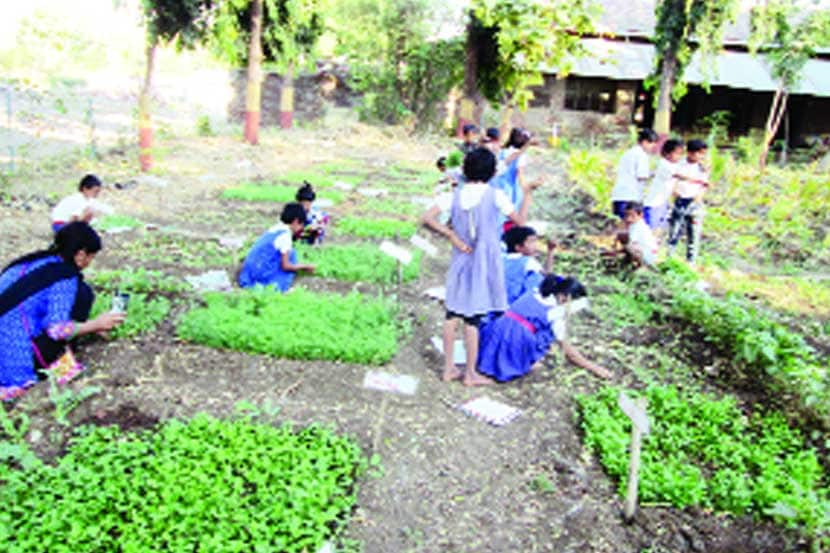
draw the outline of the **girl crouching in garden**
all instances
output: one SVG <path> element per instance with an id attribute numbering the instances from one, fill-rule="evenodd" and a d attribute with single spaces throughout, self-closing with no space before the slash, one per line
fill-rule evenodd
<path id="1" fill-rule="evenodd" d="M 508 381 L 525 375 L 535 369 L 554 343 L 558 343 L 566 357 L 575 364 L 602 378 L 610 378 L 611 374 L 607 369 L 587 359 L 566 341 L 566 322 L 572 301 L 586 296 L 585 288 L 576 279 L 547 275 L 537 290 L 529 291 L 516 300 L 502 316 L 484 325 L 481 330 L 481 347 L 478 362 L 479 372 L 500 382 Z"/>

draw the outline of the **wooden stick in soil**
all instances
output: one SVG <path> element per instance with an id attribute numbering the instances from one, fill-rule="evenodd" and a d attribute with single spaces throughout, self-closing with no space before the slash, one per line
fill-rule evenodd
<path id="1" fill-rule="evenodd" d="M 632 522 L 637 506 L 640 460 L 642 437 L 650 432 L 650 427 L 646 413 L 646 402 L 644 397 L 632 402 L 624 393 L 619 393 L 618 404 L 620 408 L 632 422 L 632 426 L 629 469 L 626 498 L 624 506 L 624 521 Z"/>

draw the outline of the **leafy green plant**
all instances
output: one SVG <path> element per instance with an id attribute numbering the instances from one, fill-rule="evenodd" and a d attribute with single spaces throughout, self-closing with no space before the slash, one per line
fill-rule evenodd
<path id="1" fill-rule="evenodd" d="M 142 223 L 136 219 L 130 216 L 114 214 L 112 215 L 107 215 L 95 221 L 95 226 L 102 231 L 106 231 L 118 228 L 128 228 L 133 229 L 142 226 Z"/>
<path id="2" fill-rule="evenodd" d="M 610 199 L 613 182 L 610 176 L 611 172 L 616 165 L 615 158 L 601 150 L 593 149 L 589 150 L 573 149 L 567 156 L 567 170 L 568 178 L 577 184 L 579 189 L 588 194 L 594 201 L 593 212 L 606 212 L 610 210 L 611 203 Z"/>
<path id="3" fill-rule="evenodd" d="M 371 198 L 361 202 L 358 209 L 361 212 L 367 212 L 395 214 L 405 216 L 411 216 L 416 215 L 423 211 L 423 207 L 413 203 L 409 200 L 393 199 L 383 199 Z"/>
<path id="4" fill-rule="evenodd" d="M 185 281 L 175 277 L 165 275 L 160 271 L 149 270 L 143 267 L 136 268 L 126 267 L 122 269 L 97 271 L 87 274 L 88 279 L 96 288 L 102 288 L 111 292 L 119 290 L 124 290 L 133 293 L 147 293 L 156 291 L 170 293 L 182 293 L 191 289 L 190 285 Z"/>
<path id="5" fill-rule="evenodd" d="M 140 239 L 127 243 L 115 253 L 126 258 L 126 263 L 131 264 L 138 260 L 177 268 L 184 267 L 195 269 L 230 267 L 236 265 L 239 261 L 240 253 L 231 251 L 221 246 L 215 241 L 194 239 L 174 234 L 160 233 L 151 233 L 143 235 Z"/>
<path id="6" fill-rule="evenodd" d="M 8 552 L 47 551 L 279 551 L 289 553 L 316 551 L 327 541 L 341 536 L 356 501 L 356 481 L 368 464 L 356 443 L 316 424 L 303 429 L 256 424 L 246 418 L 226 422 L 199 414 L 188 422 L 170 420 L 156 429 L 134 434 L 123 433 L 116 427 L 89 428 L 71 441 L 67 454 L 53 466 L 45 465 L 7 472 L 0 493 L 0 538 Z"/>
<path id="7" fill-rule="evenodd" d="M 315 189 L 323 189 L 333 187 L 336 182 L 342 182 L 355 186 L 359 185 L 365 181 L 365 176 L 352 174 L 357 169 L 346 169 L 350 173 L 344 173 L 344 167 L 355 167 L 351 164 L 345 164 L 341 167 L 341 162 L 323 165 L 315 165 L 313 171 L 290 171 L 275 177 L 275 182 L 285 183 L 298 188 L 304 182 L 310 182 Z M 326 192 L 326 197 L 328 197 L 329 192 Z"/>
<path id="8" fill-rule="evenodd" d="M 184 315 L 178 326 L 178 333 L 181 338 L 215 347 L 266 354 L 284 358 L 338 360 L 357 363 L 382 364 L 390 360 L 396 352 L 403 332 L 395 320 L 395 309 L 391 301 L 384 299 L 369 299 L 355 292 L 346 296 L 313 293 L 301 288 L 296 288 L 285 294 L 280 294 L 268 289 L 243 290 L 232 294 L 205 294 L 205 307 L 195 308 Z"/>
<path id="9" fill-rule="evenodd" d="M 751 513 L 757 516 L 768 516 L 789 526 L 798 526 L 813 536 L 830 533 L 830 502 L 825 475 L 815 450 L 806 448 L 799 432 L 789 427 L 784 417 L 776 413 L 743 415 L 734 397 L 726 396 L 720 400 L 699 392 L 682 394 L 672 387 L 651 386 L 644 393 L 653 430 L 644 440 L 641 461 L 639 492 L 643 502 L 668 502 L 678 507 L 697 506 L 740 514 Z M 618 481 L 620 493 L 625 493 L 629 457 L 627 452 L 632 424 L 617 406 L 618 388 L 607 387 L 594 394 L 578 396 L 586 445 L 597 453 L 607 472 Z M 630 396 L 640 395 L 633 391 L 625 390 Z"/>
<path id="10" fill-rule="evenodd" d="M 143 293 L 131 293 L 124 323 L 110 331 L 110 336 L 114 338 L 126 338 L 146 334 L 153 331 L 167 316 L 171 307 L 170 300 L 162 296 L 153 297 Z M 97 295 L 90 317 L 94 318 L 110 309 L 112 302 L 112 294 L 108 292 Z"/>
<path id="11" fill-rule="evenodd" d="M 643 294 L 629 292 L 627 293 L 616 293 L 600 295 L 593 300 L 593 309 L 605 315 L 603 318 L 610 321 L 617 327 L 622 327 L 631 325 L 642 326 L 649 322 L 659 308 Z"/>
<path id="12" fill-rule="evenodd" d="M 334 226 L 335 230 L 342 233 L 360 237 L 371 238 L 411 238 L 417 230 L 416 224 L 412 222 L 386 218 L 374 219 L 347 216 L 337 219 Z"/>
<path id="13" fill-rule="evenodd" d="M 77 391 L 68 386 L 59 386 L 57 382 L 57 377 L 51 374 L 49 376 L 49 398 L 53 405 L 55 421 L 62 426 L 69 426 L 70 422 L 68 418 L 69 414 L 82 403 L 91 397 L 99 393 L 102 388 L 95 386 L 86 386 Z"/>
<path id="14" fill-rule="evenodd" d="M 398 277 L 396 260 L 380 251 L 376 244 L 362 243 L 345 245 L 331 244 L 324 247 L 310 247 L 302 245 L 297 246 L 298 256 L 305 262 L 315 264 L 315 276 L 355 282 L 371 282 L 387 284 L 396 282 Z M 417 278 L 420 270 L 421 252 L 416 250 L 413 254 L 413 260 L 408 264 L 403 266 L 402 277 L 404 282 L 413 280 Z"/>
<path id="15" fill-rule="evenodd" d="M 271 185 L 263 184 L 245 184 L 225 189 L 222 194 L 222 198 L 256 202 L 272 202 L 285 203 L 295 201 L 297 186 L 291 186 Z M 341 202 L 343 198 L 342 194 L 334 190 L 327 190 L 318 197 L 328 199 L 335 203 Z"/>

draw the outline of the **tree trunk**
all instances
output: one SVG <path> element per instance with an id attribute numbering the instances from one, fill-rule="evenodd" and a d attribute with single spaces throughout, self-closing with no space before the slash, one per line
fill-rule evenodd
<path id="1" fill-rule="evenodd" d="M 759 159 L 759 168 L 763 171 L 765 168 L 767 157 L 769 152 L 770 146 L 776 135 L 787 106 L 788 93 L 783 86 L 779 86 L 774 96 L 765 128 L 765 135 Z"/>
<path id="2" fill-rule="evenodd" d="M 672 90 L 675 84 L 677 67 L 677 61 L 673 52 L 665 56 L 662 63 L 662 69 L 660 79 L 660 84 L 654 122 L 654 129 L 661 138 L 668 136 L 671 128 L 672 96 Z"/>
<path id="3" fill-rule="evenodd" d="M 483 110 L 483 101 L 477 85 L 478 57 L 477 44 L 475 43 L 473 29 L 474 21 L 471 14 L 467 26 L 467 35 L 465 53 L 465 68 L 463 88 L 463 94 L 460 101 L 457 134 L 461 138 L 463 126 L 470 123 L 475 124 L 480 120 Z"/>
<path id="4" fill-rule="evenodd" d="M 152 166 L 152 148 L 153 132 L 151 122 L 150 110 L 152 83 L 158 40 L 153 38 L 153 43 L 148 45 L 146 49 L 146 68 L 144 81 L 140 92 L 139 99 L 138 127 L 139 133 L 139 156 L 140 170 L 144 172 L 148 171 Z"/>
<path id="5" fill-rule="evenodd" d="M 280 101 L 280 106 L 279 121 L 281 129 L 292 129 L 294 108 L 294 63 L 287 65 L 283 78 Z"/>
<path id="6" fill-rule="evenodd" d="M 258 134 L 260 119 L 262 71 L 261 67 L 263 55 L 261 42 L 263 5 L 262 0 L 253 0 L 251 15 L 251 34 L 249 48 L 249 54 L 247 74 L 245 121 L 244 135 L 245 141 L 253 145 L 258 144 Z"/>

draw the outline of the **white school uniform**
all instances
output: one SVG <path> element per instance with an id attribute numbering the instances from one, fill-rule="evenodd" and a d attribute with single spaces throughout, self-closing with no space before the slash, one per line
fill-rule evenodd
<path id="1" fill-rule="evenodd" d="M 51 217 L 53 223 L 69 223 L 73 218 L 80 218 L 88 208 L 93 212 L 93 216 L 106 215 L 112 214 L 114 211 L 110 206 L 94 198 L 87 198 L 81 192 L 77 192 L 62 199 L 53 209 Z"/>
<path id="2" fill-rule="evenodd" d="M 651 207 L 660 207 L 668 204 L 677 182 L 675 175 L 680 172 L 678 162 L 672 162 L 662 157 L 659 162 L 653 179 L 645 194 L 644 206 Z"/>
<path id="3" fill-rule="evenodd" d="M 638 144 L 625 152 L 620 159 L 617 169 L 617 178 L 611 194 L 611 201 L 641 201 L 643 197 L 643 185 L 641 179 L 647 179 L 650 175 L 650 166 L 647 152 Z"/>
<path id="4" fill-rule="evenodd" d="M 630 244 L 635 245 L 642 252 L 643 260 L 647 265 L 654 265 L 658 251 L 658 243 L 644 219 L 641 218 L 631 225 L 628 230 Z"/>

